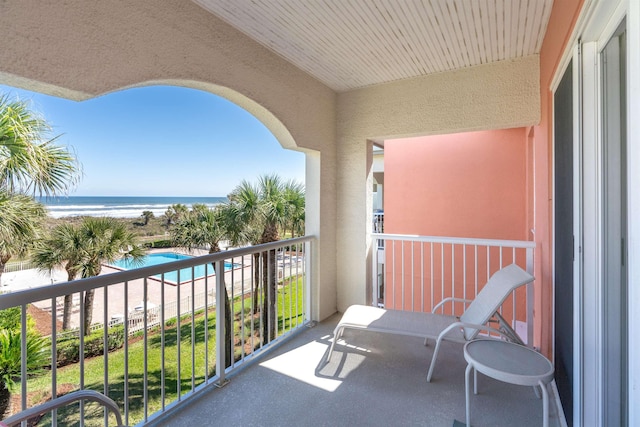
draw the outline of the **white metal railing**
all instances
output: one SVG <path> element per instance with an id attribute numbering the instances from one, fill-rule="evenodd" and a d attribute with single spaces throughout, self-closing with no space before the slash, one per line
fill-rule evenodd
<path id="1" fill-rule="evenodd" d="M 384 234 L 373 234 L 373 270 L 372 301 L 374 305 L 403 310 L 429 312 L 444 298 L 451 297 L 473 300 L 492 274 L 504 266 L 515 263 L 533 275 L 535 242 L 525 241 L 480 239 Z M 533 314 L 534 294 L 533 283 L 513 293 L 501 307 L 501 314 L 530 346 L 533 342 Z M 450 302 L 438 309 L 444 314 L 460 316 L 466 308 L 466 303 Z"/>
<path id="2" fill-rule="evenodd" d="M 15 307 L 21 307 L 22 319 L 26 318 L 28 305 L 44 307 L 51 311 L 51 370 L 37 378 L 29 378 L 27 370 L 27 322 L 22 321 L 21 370 L 21 410 L 27 409 L 27 395 L 36 388 L 42 390 L 44 381 L 55 397 L 60 383 L 73 383 L 80 389 L 94 389 L 114 400 L 123 414 L 126 425 L 142 424 L 177 406 L 179 402 L 212 385 L 225 385 L 226 375 L 254 358 L 280 339 L 308 323 L 311 317 L 310 285 L 308 271 L 313 237 L 306 236 L 267 244 L 231 250 L 174 262 L 98 276 L 87 279 L 33 288 L 0 296 L 0 310 Z M 79 306 L 71 312 L 79 327 L 78 336 L 85 336 L 85 296 L 88 291 L 94 291 L 93 313 L 103 325 L 102 349 L 108 346 L 110 330 L 116 326 L 124 328 L 124 337 L 128 337 L 130 329 L 137 328 L 141 331 L 134 340 L 124 339 L 122 349 L 112 353 L 103 352 L 97 360 L 85 356 L 86 338 L 78 340 L 78 363 L 61 370 L 57 367 L 57 348 L 61 311 L 56 301 L 65 295 L 79 294 Z M 86 411 L 82 405 L 70 414 L 51 411 L 51 425 L 84 424 L 95 411 Z M 180 272 L 191 268 L 191 279 L 186 282 L 180 281 Z M 171 271 L 177 273 L 179 286 L 164 279 Z M 195 277 L 195 266 L 204 266 L 204 275 L 200 278 Z M 215 298 L 226 294 L 229 299 L 229 313 L 225 312 L 224 297 Z M 224 271 L 225 262 L 240 266 Z M 276 280 L 275 286 L 264 286 L 270 277 Z M 233 332 L 231 339 L 225 339 L 226 329 Z M 226 314 L 230 314 L 229 328 L 218 326 L 227 324 Z M 117 323 L 112 320 L 114 310 L 118 310 Z M 224 273 L 211 276 L 211 270 Z M 105 411 L 103 424 L 108 424 Z M 70 371 L 75 376 L 69 380 Z M 100 378 L 95 378 L 96 369 Z"/>
<path id="3" fill-rule="evenodd" d="M 20 261 L 10 262 L 5 265 L 4 273 L 7 273 L 19 271 L 36 268 L 36 264 L 30 260 L 24 260 Z"/>
<path id="4" fill-rule="evenodd" d="M 382 212 L 374 212 L 373 215 L 373 233 L 384 233 L 384 213 Z"/>

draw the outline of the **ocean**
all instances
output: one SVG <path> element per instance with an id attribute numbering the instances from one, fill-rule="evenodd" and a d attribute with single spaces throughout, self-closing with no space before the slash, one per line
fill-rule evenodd
<path id="1" fill-rule="evenodd" d="M 143 211 L 151 211 L 156 216 L 163 215 L 169 206 L 173 204 L 183 204 L 190 208 L 194 204 L 204 204 L 211 207 L 227 201 L 227 197 L 148 197 L 126 196 L 70 196 L 70 197 L 48 198 L 41 198 L 37 200 L 45 205 L 50 216 L 56 218 L 76 216 L 102 216 L 134 218 L 141 216 Z"/>

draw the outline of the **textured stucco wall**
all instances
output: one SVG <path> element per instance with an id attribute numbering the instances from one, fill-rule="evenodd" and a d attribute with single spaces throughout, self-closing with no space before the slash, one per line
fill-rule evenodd
<path id="1" fill-rule="evenodd" d="M 0 83 L 79 100 L 129 87 L 159 83 L 181 85 L 201 89 L 226 97 L 252 113 L 270 129 L 284 147 L 305 151 L 314 150 L 307 173 L 307 185 L 319 191 L 307 192 L 309 205 L 307 233 L 324 237 L 319 240 L 312 270 L 319 284 L 313 297 L 316 318 L 323 318 L 335 312 L 335 190 L 335 110 L 336 96 L 333 91 L 193 3 L 181 0 L 92 1 L 76 0 L 62 2 L 52 1 L 23 0 L 10 2 L 0 2 L 0 34 L 4 43 L 0 53 Z"/>
<path id="2" fill-rule="evenodd" d="M 367 153 L 373 141 L 404 137 L 440 134 L 479 130 L 515 128 L 536 124 L 540 119 L 539 56 L 530 56 L 518 60 L 506 61 L 346 92 L 338 95 L 337 154 L 337 178 L 338 198 L 337 202 L 338 310 L 342 311 L 351 304 L 366 302 L 366 285 L 370 280 L 370 269 L 368 265 L 372 216 L 371 192 L 372 182 L 372 165 Z"/>
<path id="3" fill-rule="evenodd" d="M 539 59 L 537 54 L 520 59 L 493 63 L 450 72 L 442 73 L 341 93 L 338 98 L 338 139 L 363 136 L 375 140 L 479 130 L 513 128 L 537 124 L 540 118 Z"/>

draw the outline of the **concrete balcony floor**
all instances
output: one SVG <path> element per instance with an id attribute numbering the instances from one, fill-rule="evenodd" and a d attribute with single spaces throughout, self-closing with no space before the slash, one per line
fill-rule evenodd
<path id="1" fill-rule="evenodd" d="M 224 425 L 263 426 L 453 426 L 454 420 L 465 421 L 464 372 L 466 366 L 461 344 L 443 343 L 432 383 L 426 383 L 426 375 L 433 349 L 433 343 L 425 347 L 421 339 L 369 332 L 345 331 L 344 342 L 339 341 L 330 363 L 321 363 L 329 347 L 333 329 L 339 319 L 337 315 L 296 335 L 258 361 L 230 377 L 230 383 L 221 389 L 205 391 L 190 402 L 183 403 L 170 414 L 152 424 L 159 426 L 201 426 Z M 532 388 L 502 383 L 479 374 L 479 395 L 472 395 L 472 425 L 477 426 L 542 426 L 542 400 L 537 398 Z M 560 426 L 554 398 L 550 392 L 550 426 Z"/>

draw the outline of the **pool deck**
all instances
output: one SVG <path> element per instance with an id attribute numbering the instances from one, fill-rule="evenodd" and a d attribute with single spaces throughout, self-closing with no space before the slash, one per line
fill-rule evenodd
<path id="1" fill-rule="evenodd" d="M 96 289 L 94 298 L 93 323 L 103 323 L 117 317 L 122 317 L 125 312 L 133 313 L 139 310 L 145 299 L 143 278 L 126 283 L 114 284 L 108 288 L 106 297 L 104 288 Z M 185 306 L 185 300 L 191 295 L 205 294 L 205 278 L 201 278 L 191 282 L 184 283 L 179 287 L 171 283 L 165 283 L 164 304 L 161 295 L 162 282 L 150 277 L 147 281 L 147 295 L 148 307 L 162 305 L 167 306 L 178 301 L 178 294 L 182 303 L 182 311 L 189 308 Z M 67 280 L 66 270 L 59 268 L 50 273 L 34 269 L 2 274 L 0 290 L 10 292 L 57 284 Z M 250 291 L 251 269 L 251 256 L 247 255 L 242 261 L 234 260 L 234 263 L 242 263 L 245 267 L 225 272 L 226 283 L 234 283 L 232 293 L 238 295 Z M 72 327 L 77 327 L 80 323 L 80 306 L 78 296 L 73 303 L 71 322 Z M 44 300 L 35 303 L 34 305 L 48 312 L 52 311 L 51 300 Z M 192 255 L 203 255 L 209 253 L 204 250 L 195 250 L 191 252 L 179 251 L 171 248 L 171 251 Z M 101 275 L 114 273 L 121 270 L 103 265 Z M 57 318 L 62 320 L 62 296 L 57 300 Z M 215 296 L 214 289 L 214 281 L 210 277 L 207 288 L 210 296 Z M 169 249 L 154 249 L 148 253 L 165 252 Z"/>

